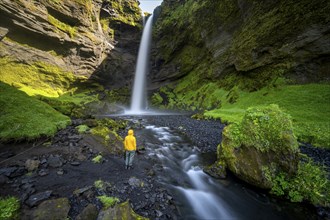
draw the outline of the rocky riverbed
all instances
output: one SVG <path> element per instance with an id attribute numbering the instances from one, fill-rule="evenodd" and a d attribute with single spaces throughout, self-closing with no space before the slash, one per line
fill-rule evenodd
<path id="1" fill-rule="evenodd" d="M 90 215 L 89 219 L 106 219 L 112 213 L 127 212 L 134 215 L 133 211 L 142 216 L 153 219 L 177 219 L 181 217 L 178 210 L 175 197 L 155 178 L 156 172 L 153 161 L 142 150 L 136 155 L 133 170 L 125 170 L 123 155 L 117 155 L 109 154 L 101 144 L 88 135 L 79 134 L 75 128 L 78 125 L 83 124 L 84 120 L 74 120 L 72 125 L 60 131 L 51 139 L 46 139 L 33 143 L 13 143 L 1 144 L 0 161 L 0 174 L 1 196 L 13 195 L 20 198 L 22 207 L 22 219 L 44 219 L 50 216 L 69 217 L 73 219 L 84 219 Z M 188 115 L 168 115 L 164 116 L 147 116 L 131 118 L 127 128 L 118 131 L 120 136 L 125 137 L 128 127 L 134 127 L 136 133 L 139 146 L 143 146 L 145 140 L 139 138 L 139 132 L 142 132 L 144 123 L 173 128 L 180 131 L 184 136 L 188 137 L 201 152 L 216 152 L 217 145 L 221 142 L 221 132 L 224 126 L 218 121 L 194 120 Z M 303 146 L 302 152 L 308 154 L 317 161 L 329 166 L 329 150 L 316 150 L 310 146 Z M 102 204 L 99 196 L 117 197 L 122 205 L 112 209 L 102 209 Z M 99 155 L 103 155 L 99 163 L 94 163 L 92 159 Z M 61 209 L 53 208 L 61 206 Z"/>

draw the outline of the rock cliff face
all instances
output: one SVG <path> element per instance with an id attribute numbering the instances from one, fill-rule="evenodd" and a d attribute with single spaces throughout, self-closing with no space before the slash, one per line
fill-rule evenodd
<path id="1" fill-rule="evenodd" d="M 130 79 L 134 69 L 136 56 L 141 30 L 141 13 L 136 0 L 131 0 L 123 2 L 119 1 L 97 0 L 40 0 L 36 1 L 24 0 L 11 1 L 5 0 L 0 2 L 0 48 L 1 65 L 14 64 L 22 64 L 28 67 L 40 62 L 57 67 L 64 71 L 73 73 L 77 78 L 87 79 L 91 78 L 102 82 L 106 79 L 106 85 L 111 86 L 115 85 L 119 82 L 119 86 L 123 86 L 126 82 L 121 79 Z M 5 82 L 11 84 L 13 80 L 7 76 L 0 79 Z"/>
<path id="2" fill-rule="evenodd" d="M 202 0 L 194 1 L 190 0 L 178 1 L 164 0 L 159 17 L 157 21 L 154 34 L 153 67 L 150 77 L 154 88 L 177 80 L 190 74 L 199 75 L 195 83 L 199 84 L 208 81 L 221 81 L 220 85 L 229 89 L 239 82 L 241 87 L 253 91 L 265 86 L 273 77 L 284 76 L 297 83 L 329 81 L 330 53 L 330 36 L 329 15 L 330 5 L 329 1 L 322 0 L 316 1 L 286 1 L 282 0 L 270 1 L 266 0 L 256 1 L 227 0 L 223 1 Z M 254 80 L 253 85 L 247 85 L 245 81 Z M 229 78 L 236 78 L 230 82 Z"/>

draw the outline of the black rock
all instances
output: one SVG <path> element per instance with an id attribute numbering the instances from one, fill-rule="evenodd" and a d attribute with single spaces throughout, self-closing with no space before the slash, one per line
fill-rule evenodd
<path id="1" fill-rule="evenodd" d="M 0 175 L 0 186 L 6 183 L 9 179 L 8 177 L 4 175 Z"/>
<path id="2" fill-rule="evenodd" d="M 62 166 L 63 164 L 63 163 L 60 157 L 51 155 L 48 159 L 48 165 L 53 168 L 58 168 Z"/>
<path id="3" fill-rule="evenodd" d="M 25 202 L 29 207 L 33 207 L 37 205 L 42 201 L 48 199 L 52 193 L 52 191 L 48 190 L 50 191 L 47 191 L 39 193 L 29 196 L 29 197 Z"/>
<path id="4" fill-rule="evenodd" d="M 78 166 L 82 163 L 75 161 L 70 163 L 72 166 Z"/>

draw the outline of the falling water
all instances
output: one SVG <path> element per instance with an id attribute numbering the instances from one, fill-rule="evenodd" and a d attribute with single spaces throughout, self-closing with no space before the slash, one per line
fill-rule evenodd
<path id="1" fill-rule="evenodd" d="M 143 31 L 142 37 L 139 50 L 136 69 L 135 74 L 133 90 L 132 94 L 131 107 L 129 113 L 132 114 L 141 114 L 145 108 L 146 106 L 146 77 L 148 70 L 149 58 L 150 46 L 151 42 L 152 22 L 153 15 L 151 15 L 147 21 Z"/>

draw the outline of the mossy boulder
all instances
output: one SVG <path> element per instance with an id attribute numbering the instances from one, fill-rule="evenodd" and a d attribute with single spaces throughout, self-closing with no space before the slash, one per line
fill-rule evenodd
<path id="1" fill-rule="evenodd" d="M 115 205 L 113 208 L 109 208 L 100 212 L 98 218 L 98 220 L 115 219 L 120 219 L 135 220 L 139 219 L 140 220 L 147 220 L 148 218 L 143 217 L 135 213 L 131 207 L 128 201 L 125 202 L 120 204 Z"/>
<path id="2" fill-rule="evenodd" d="M 272 184 L 265 176 L 264 167 L 273 166 L 272 172 L 276 173 L 283 172 L 293 176 L 296 173 L 299 159 L 299 152 L 298 143 L 293 133 L 292 123 L 289 115 L 285 113 L 276 105 L 270 105 L 268 106 L 254 107 L 247 110 L 241 124 L 231 124 L 224 129 L 222 136 L 222 142 L 218 149 L 218 158 L 227 165 L 227 168 L 240 178 L 249 183 L 258 187 L 268 189 L 272 188 Z"/>
<path id="3" fill-rule="evenodd" d="M 52 220 L 63 219 L 67 219 L 68 214 L 70 209 L 70 204 L 68 199 L 66 198 L 57 198 L 59 199 L 48 200 L 43 202 L 33 211 L 33 215 L 32 219 L 47 219 Z"/>
<path id="4" fill-rule="evenodd" d="M 106 126 L 100 126 L 102 125 L 95 127 L 90 130 L 91 134 L 94 136 L 98 143 L 104 146 L 110 153 L 117 154 L 121 154 L 123 151 L 123 139 L 119 136 L 115 130 L 111 130 Z"/>

